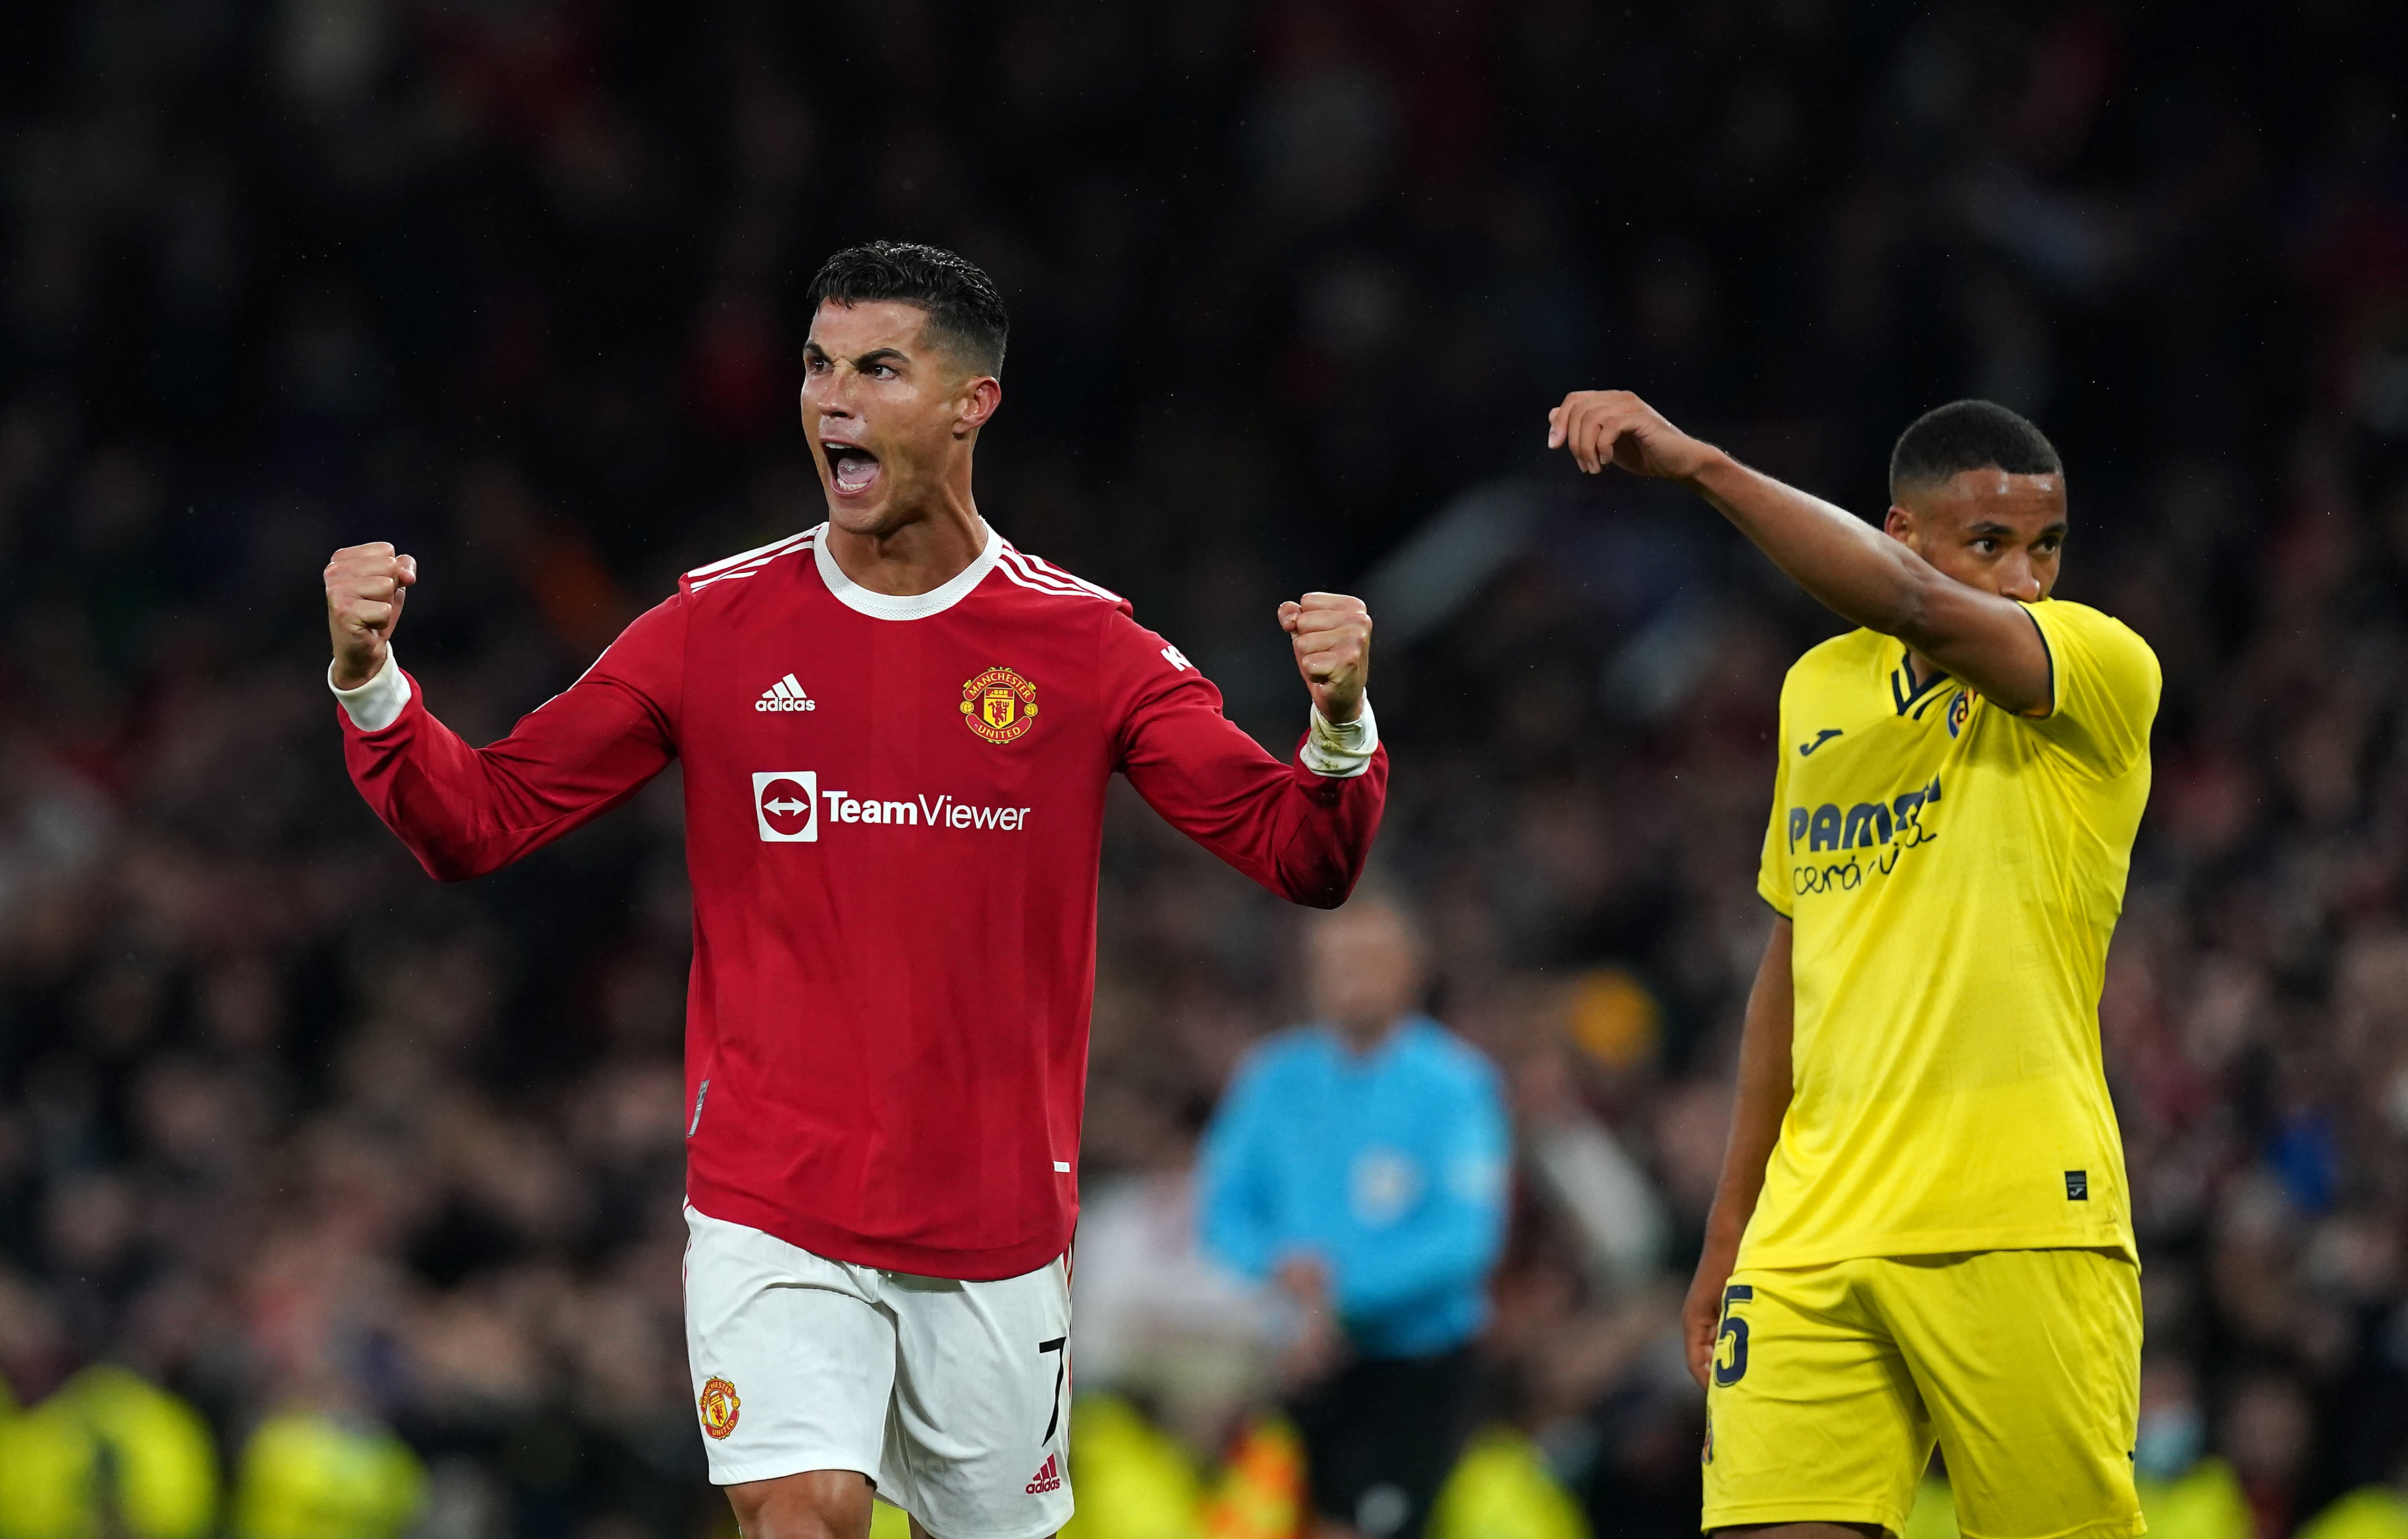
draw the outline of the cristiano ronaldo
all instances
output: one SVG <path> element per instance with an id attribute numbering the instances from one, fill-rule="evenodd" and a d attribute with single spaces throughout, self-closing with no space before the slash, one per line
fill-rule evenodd
<path id="1" fill-rule="evenodd" d="M 391 646 L 418 563 L 383 542 L 337 551 L 324 576 L 348 767 L 364 797 L 436 877 L 457 880 L 494 870 L 610 809 L 679 759 L 695 920 L 686 1047 L 686 1319 L 696 1413 L 711 1465 L 748 1539 L 865 1539 L 874 1494 L 908 1511 L 923 1539 L 1040 1539 L 1071 1516 L 1067 1454 L 1068 1248 L 1075 1222 L 1104 796 L 1116 771 L 1170 822 L 1278 895 L 1316 907 L 1342 904 L 1361 873 L 1382 813 L 1387 767 L 1365 691 L 1371 621 L 1356 599 L 1310 592 L 1278 611 L 1313 705 L 1297 754 L 1277 760 L 1224 718 L 1217 690 L 1117 596 L 1010 545 L 972 498 L 972 451 L 1000 405 L 1006 312 L 987 276 L 950 251 L 883 241 L 837 253 L 817 275 L 800 408 L 826 502 L 824 522 L 687 573 L 570 687 L 486 748 L 473 748 L 438 722 Z"/>

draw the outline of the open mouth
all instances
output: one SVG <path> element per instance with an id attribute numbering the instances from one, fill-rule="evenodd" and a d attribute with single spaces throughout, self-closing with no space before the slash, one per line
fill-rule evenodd
<path id="1" fill-rule="evenodd" d="M 875 455 L 856 445 L 824 440 L 822 444 L 836 489 L 845 495 L 856 495 L 870 489 L 880 474 L 880 463 Z"/>

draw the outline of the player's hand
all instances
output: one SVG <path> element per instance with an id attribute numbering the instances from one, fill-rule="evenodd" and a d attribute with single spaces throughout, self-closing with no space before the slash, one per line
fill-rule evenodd
<path id="1" fill-rule="evenodd" d="M 1711 1247 L 1698 1266 L 1682 1306 L 1682 1332 L 1688 1367 L 1701 1389 L 1708 1388 L 1718 1343 L 1724 1290 L 1731 1269 L 1727 1258 L 1717 1261 Z"/>
<path id="2" fill-rule="evenodd" d="M 407 589 L 418 579 L 414 557 L 398 553 L 391 543 L 378 542 L 337 549 L 323 572 L 334 658 L 333 681 L 338 688 L 353 689 L 373 679 L 385 664 L 391 636 L 405 604 Z"/>
<path id="3" fill-rule="evenodd" d="M 1368 680 L 1372 623 L 1363 601 L 1349 595 L 1309 591 L 1298 601 L 1283 602 L 1278 611 L 1281 627 L 1290 635 L 1299 671 L 1323 716 L 1334 724 L 1354 721 L 1360 713 Z"/>
<path id="4" fill-rule="evenodd" d="M 1637 475 L 1679 481 L 1690 479 L 1721 451 L 1681 432 L 1634 393 L 1625 391 L 1574 392 L 1549 413 L 1548 449 L 1567 448 L 1584 472 L 1597 475 L 1609 462 Z"/>

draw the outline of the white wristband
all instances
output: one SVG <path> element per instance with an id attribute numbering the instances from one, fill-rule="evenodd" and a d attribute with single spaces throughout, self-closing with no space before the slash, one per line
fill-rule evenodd
<path id="1" fill-rule="evenodd" d="M 328 686 L 355 726 L 362 732 L 378 732 L 394 723 L 410 698 L 410 686 L 390 647 L 380 670 L 364 684 L 346 690 L 334 685 L 332 663 L 328 669 Z"/>
<path id="2" fill-rule="evenodd" d="M 1311 712 L 1308 736 L 1298 755 L 1306 767 L 1324 777 L 1349 778 L 1365 774 L 1379 745 L 1376 719 L 1367 695 L 1354 720 L 1344 723 L 1333 723 L 1315 705 Z"/>

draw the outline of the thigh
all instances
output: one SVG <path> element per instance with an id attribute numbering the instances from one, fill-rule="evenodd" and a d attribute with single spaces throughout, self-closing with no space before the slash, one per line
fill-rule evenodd
<path id="1" fill-rule="evenodd" d="M 1708 1529 L 1809 1522 L 1878 1525 L 1895 1533 L 1902 1529 L 1933 1442 L 1929 1420 L 1899 1347 L 1863 1307 L 1857 1261 L 1823 1267 L 1741 1272 L 1729 1283 L 1708 1399 L 1703 1526 Z"/>
<path id="2" fill-rule="evenodd" d="M 895 1323 L 867 1294 L 860 1270 L 824 1259 L 756 1230 L 710 1218 L 689 1207 L 685 1279 L 685 1313 L 691 1375 L 713 1483 L 726 1486 L 818 1470 L 850 1470 L 876 1478 L 896 1374 Z"/>
<path id="3" fill-rule="evenodd" d="M 881 1292 L 896 1321 L 898 1342 L 896 1378 L 886 1438 L 882 1491 L 906 1509 L 937 1539 L 1042 1539 L 1068 1521 L 1073 1506 L 1068 1475 L 1069 1297 L 1068 1264 L 1060 1260 L 1033 1273 L 996 1281 L 955 1282 L 884 1274 Z"/>
<path id="4" fill-rule="evenodd" d="M 2036 1539 L 2044 1535 L 2127 1535 L 2143 1532 L 2130 1454 L 2135 1440 L 2142 1327 L 2138 1267 L 2127 1260 L 2094 1250 L 2028 1250 L 1881 1261 L 1880 1300 L 1928 1405 L 1946 1461 L 1960 1526 L 1971 1539 Z"/>

